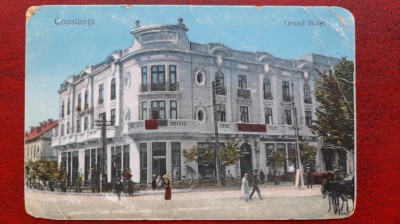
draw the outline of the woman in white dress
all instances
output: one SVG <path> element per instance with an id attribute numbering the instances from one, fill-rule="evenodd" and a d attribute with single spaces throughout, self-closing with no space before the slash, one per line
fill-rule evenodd
<path id="1" fill-rule="evenodd" d="M 249 174 L 246 173 L 242 179 L 242 183 L 241 190 L 242 194 L 245 199 L 246 202 L 250 201 L 249 200 L 249 195 L 250 193 L 249 186 L 248 182 Z"/>

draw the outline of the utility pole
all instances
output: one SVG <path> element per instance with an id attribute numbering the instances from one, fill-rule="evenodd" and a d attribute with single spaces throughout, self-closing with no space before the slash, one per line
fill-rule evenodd
<path id="1" fill-rule="evenodd" d="M 218 185 L 222 185 L 223 173 L 222 166 L 221 168 L 220 161 L 219 140 L 218 128 L 217 119 L 216 100 L 216 90 L 215 81 L 212 81 L 212 91 L 213 109 L 214 124 L 215 138 L 215 143 L 216 157 L 217 177 Z"/>
<path id="2" fill-rule="evenodd" d="M 302 169 L 300 152 L 299 143 L 299 130 L 297 116 L 297 110 L 295 106 L 294 93 L 294 83 L 292 83 L 292 104 L 294 115 L 294 121 L 295 137 L 296 145 L 297 163 L 297 169 L 296 173 L 299 173 L 300 177 L 300 182 L 301 184 L 300 189 L 304 189 L 304 182 L 303 173 Z"/>
<path id="3" fill-rule="evenodd" d="M 107 122 L 106 120 L 106 116 L 104 115 L 101 120 L 97 120 L 95 121 L 97 128 L 98 126 L 101 130 L 102 145 L 103 159 L 98 165 L 102 166 L 102 170 L 101 171 L 98 169 L 100 173 L 99 183 L 100 189 L 101 192 L 102 190 L 102 185 L 103 179 L 107 181 L 107 137 L 106 133 L 108 125 L 109 126 L 114 126 L 113 122 Z"/>

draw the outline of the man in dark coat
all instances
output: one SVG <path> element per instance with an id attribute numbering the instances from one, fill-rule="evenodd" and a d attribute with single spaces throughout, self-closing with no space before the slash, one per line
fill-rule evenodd
<path id="1" fill-rule="evenodd" d="M 128 188 L 128 192 L 129 196 L 133 196 L 134 190 L 134 184 L 132 180 L 130 178 L 127 182 Z"/>
<path id="2" fill-rule="evenodd" d="M 265 176 L 264 172 L 261 170 L 260 171 L 260 176 L 259 174 L 260 178 L 261 184 L 264 184 Z"/>
<path id="3" fill-rule="evenodd" d="M 118 178 L 115 184 L 115 191 L 118 197 L 118 200 L 120 200 L 120 196 L 123 189 L 123 184 L 120 180 L 119 178 Z"/>
<path id="4" fill-rule="evenodd" d="M 249 199 L 251 200 L 253 195 L 255 192 L 256 190 L 258 194 L 258 195 L 261 200 L 263 199 L 260 192 L 258 185 L 259 185 L 258 175 L 258 171 L 256 169 L 253 174 L 252 181 L 253 185 L 253 189 L 250 195 Z"/>

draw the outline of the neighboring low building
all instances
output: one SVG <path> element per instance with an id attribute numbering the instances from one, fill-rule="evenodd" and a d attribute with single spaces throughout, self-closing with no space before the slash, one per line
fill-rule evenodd
<path id="1" fill-rule="evenodd" d="M 319 78 L 316 68 L 322 71 L 332 69 L 339 59 L 313 54 L 290 60 L 277 58 L 265 52 L 245 52 L 232 49 L 220 43 L 201 44 L 192 42 L 188 39 L 186 27 L 181 19 L 177 25 L 157 25 L 141 26 L 137 21 L 137 26 L 132 32 L 134 39 L 132 47 L 124 50 L 117 50 L 100 63 L 86 68 L 78 75 L 71 76 L 62 83 L 58 92 L 60 99 L 59 134 L 53 138 L 52 145 L 58 152 L 59 163 L 67 168 L 69 182 L 81 176 L 86 180 L 91 179 L 93 170 L 105 171 L 107 182 L 120 177 L 124 169 L 130 168 L 135 182 L 150 183 L 153 174 L 169 174 L 175 181 L 190 177 L 185 168 L 189 164 L 195 172 L 194 179 L 216 178 L 215 163 L 204 158 L 204 151 L 214 140 L 214 120 L 212 104 L 212 80 L 216 83 L 217 116 L 220 142 L 232 139 L 238 140 L 243 156 L 238 163 L 227 168 L 237 179 L 254 169 L 262 169 L 267 173 L 271 172 L 266 163 L 266 156 L 273 150 L 280 150 L 288 157 L 289 153 L 295 149 L 294 114 L 291 99 L 294 95 L 301 140 L 321 149 L 319 138 L 311 132 L 310 128 L 318 104 L 313 94 Z M 199 151 L 199 163 L 186 164 L 181 151 L 198 145 Z M 104 152 L 101 132 L 95 121 L 105 118 L 115 128 L 106 130 L 106 141 L 107 147 Z M 318 150 L 316 166 L 316 170 L 325 170 L 321 165 L 322 154 Z M 286 173 L 293 172 L 293 164 L 287 161 L 282 171 Z"/>
<path id="2" fill-rule="evenodd" d="M 53 136 L 57 131 L 58 121 L 50 119 L 49 120 L 40 122 L 40 126 L 35 127 L 31 127 L 29 132 L 25 134 L 24 162 L 42 160 L 40 159 L 46 160 L 50 160 L 57 161 L 57 153 L 55 149 L 51 148 L 51 140 Z"/>

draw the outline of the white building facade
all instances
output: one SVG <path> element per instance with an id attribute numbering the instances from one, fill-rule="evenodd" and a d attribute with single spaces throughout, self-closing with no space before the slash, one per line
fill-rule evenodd
<path id="1" fill-rule="evenodd" d="M 133 46 L 127 49 L 115 51 L 99 64 L 87 67 L 80 74 L 69 77 L 60 87 L 60 116 L 57 136 L 52 139 L 52 147 L 58 150 L 58 161 L 66 166 L 70 181 L 81 175 L 85 180 L 90 180 L 94 169 L 105 171 L 104 177 L 109 182 L 122 175 L 123 169 L 130 168 L 134 182 L 150 183 L 153 174 L 168 174 L 175 180 L 182 180 L 190 176 L 185 168 L 188 164 L 195 170 L 194 179 L 216 178 L 215 163 L 204 158 L 204 151 L 214 140 L 214 125 L 212 93 L 212 81 L 216 82 L 217 122 L 221 143 L 230 139 L 237 140 L 244 156 L 234 165 L 227 167 L 234 176 L 238 178 L 255 169 L 262 169 L 266 174 L 270 172 L 265 159 L 272 150 L 281 150 L 286 156 L 295 149 L 294 116 L 291 99 L 293 95 L 297 111 L 297 118 L 300 129 L 299 133 L 303 141 L 320 149 L 322 145 L 318 137 L 310 132 L 309 126 L 315 117 L 315 111 L 318 105 L 312 92 L 316 87 L 317 73 L 315 69 L 330 69 L 340 60 L 333 58 L 312 54 L 292 60 L 281 59 L 264 52 L 245 52 L 232 49 L 219 43 L 201 44 L 191 42 L 187 36 L 188 30 L 180 19 L 178 25 L 158 25 L 140 26 L 139 21 L 131 32 L 134 37 Z M 182 154 L 183 149 L 188 149 L 198 145 L 199 151 L 199 162 L 186 164 Z M 95 121 L 104 117 L 113 128 L 108 127 L 106 131 L 106 150 L 103 150 L 101 130 Z M 319 150 L 315 170 L 325 170 L 324 159 Z M 289 173 L 293 171 L 293 164 L 287 161 L 283 171 Z"/>

